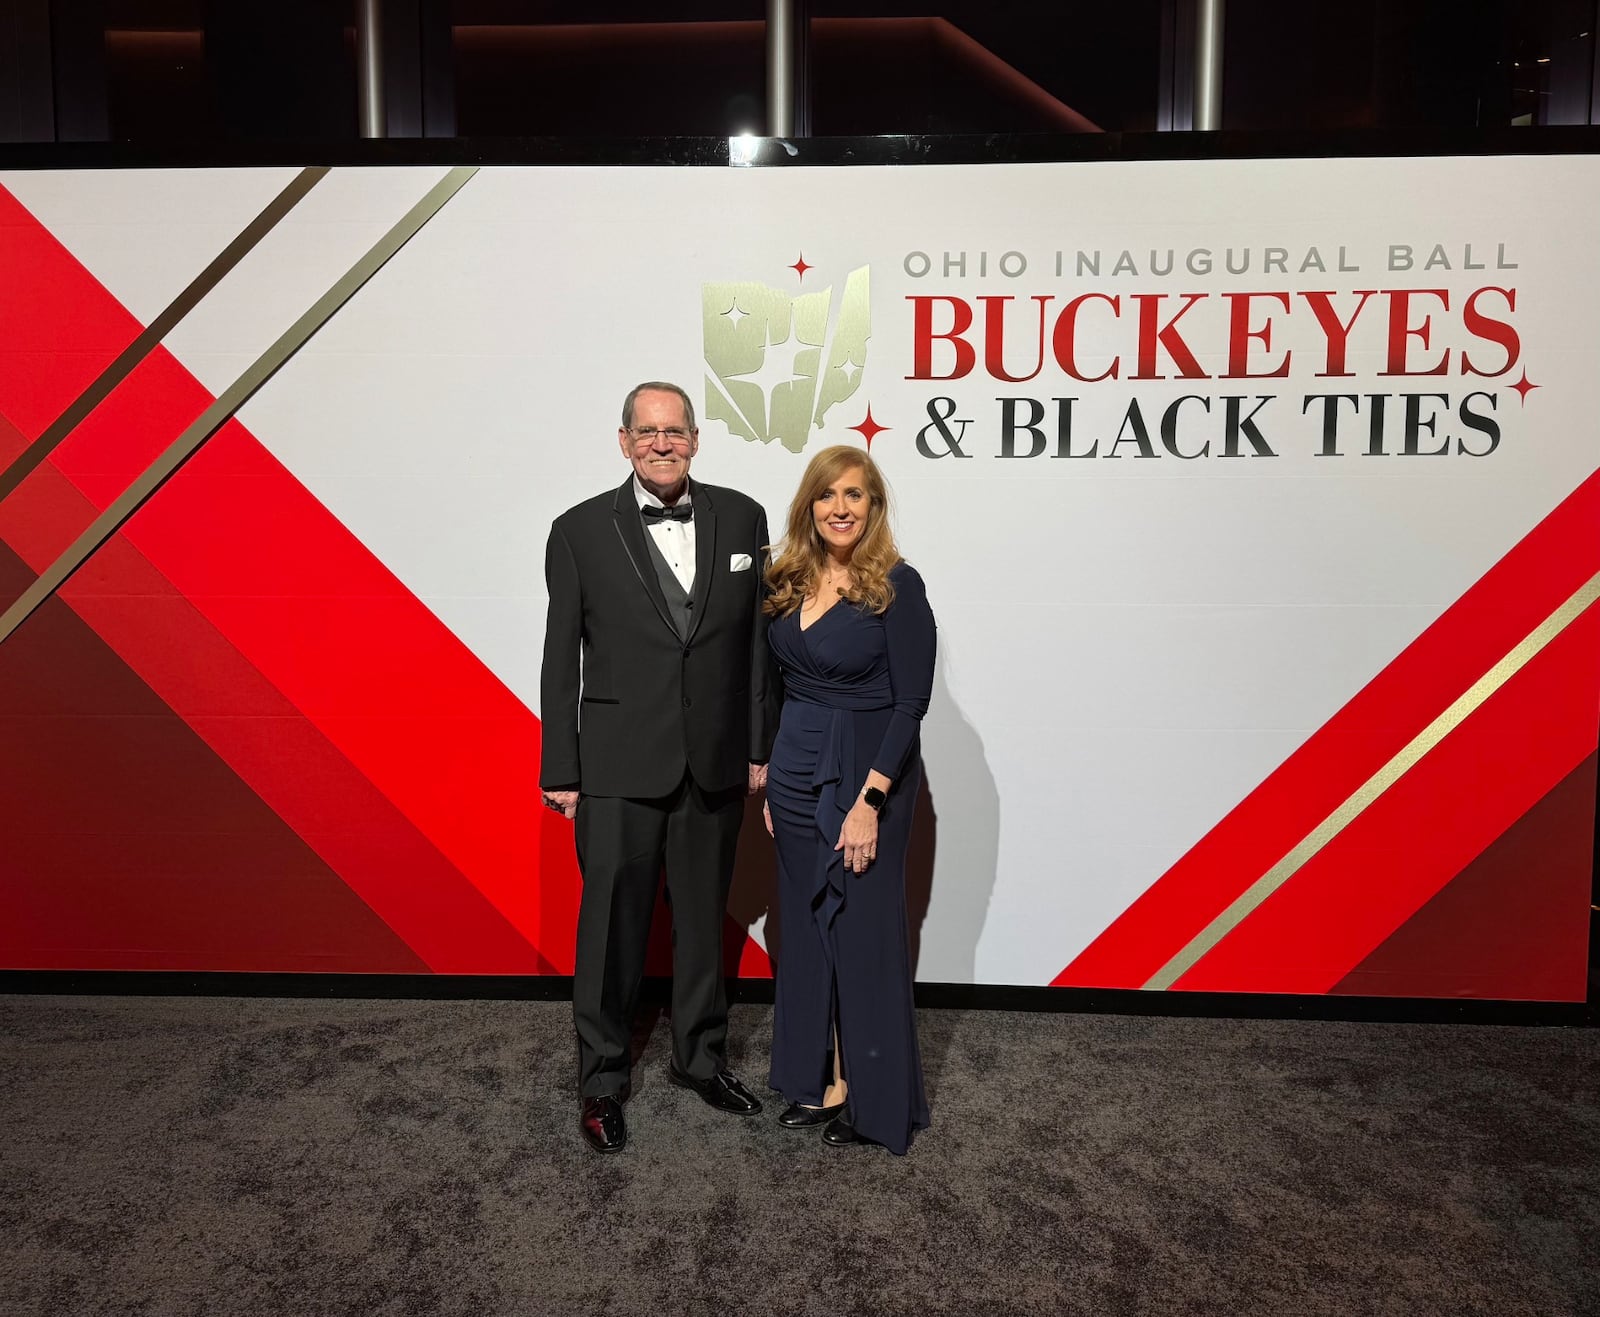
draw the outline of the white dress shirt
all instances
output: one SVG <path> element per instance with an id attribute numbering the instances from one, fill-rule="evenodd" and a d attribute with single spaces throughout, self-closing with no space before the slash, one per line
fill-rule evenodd
<path id="1" fill-rule="evenodd" d="M 646 534 L 652 538 L 686 592 L 693 593 L 695 574 L 695 528 L 693 520 L 687 522 L 660 520 L 645 522 Z M 636 475 L 632 485 L 639 508 L 666 506 L 661 499 L 642 485 Z M 687 489 L 673 507 L 691 507 L 691 497 Z"/>

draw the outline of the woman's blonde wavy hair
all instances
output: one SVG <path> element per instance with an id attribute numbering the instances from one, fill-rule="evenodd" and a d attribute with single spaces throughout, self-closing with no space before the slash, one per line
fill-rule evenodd
<path id="1" fill-rule="evenodd" d="M 847 444 L 821 449 L 809 463 L 790 506 L 785 535 L 765 573 L 769 593 L 762 606 L 768 616 L 781 617 L 800 608 L 805 598 L 816 591 L 827 556 L 826 546 L 817 531 L 812 507 L 843 474 L 859 466 L 869 501 L 865 528 L 856 544 L 849 564 L 855 581 L 845 599 L 880 615 L 892 604 L 895 593 L 887 575 L 901 560 L 890 525 L 889 490 L 879 468 L 866 451 Z"/>

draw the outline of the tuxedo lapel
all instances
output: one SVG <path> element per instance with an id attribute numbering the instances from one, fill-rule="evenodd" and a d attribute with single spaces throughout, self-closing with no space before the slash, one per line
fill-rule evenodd
<path id="1" fill-rule="evenodd" d="M 692 640 L 700 626 L 705 613 L 717 556 L 717 519 L 710 495 L 703 486 L 691 481 L 690 491 L 694 513 L 695 555 L 695 576 L 692 597 L 692 615 L 686 642 Z"/>
<path id="2" fill-rule="evenodd" d="M 676 635 L 677 631 L 650 558 L 641 516 L 630 479 L 617 492 L 613 505 L 614 526 L 636 577 L 663 623 Z"/>

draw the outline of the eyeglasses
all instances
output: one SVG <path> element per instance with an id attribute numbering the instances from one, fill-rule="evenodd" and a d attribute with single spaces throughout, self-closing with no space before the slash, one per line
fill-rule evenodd
<path id="1" fill-rule="evenodd" d="M 630 428 L 629 432 L 634 438 L 637 445 L 653 445 L 659 435 L 673 445 L 684 446 L 688 444 L 692 436 L 691 431 L 681 427 L 665 427 L 645 426 L 647 427 Z"/>

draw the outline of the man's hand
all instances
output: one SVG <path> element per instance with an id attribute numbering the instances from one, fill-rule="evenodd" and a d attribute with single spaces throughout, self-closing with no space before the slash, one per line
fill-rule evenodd
<path id="1" fill-rule="evenodd" d="M 546 807 L 560 813 L 569 820 L 575 817 L 580 795 L 575 789 L 565 791 L 547 791 L 542 793 L 543 802 Z"/>
<path id="2" fill-rule="evenodd" d="M 752 795 L 765 788 L 768 774 L 768 765 L 751 763 L 748 766 L 748 781 L 747 794 Z"/>

